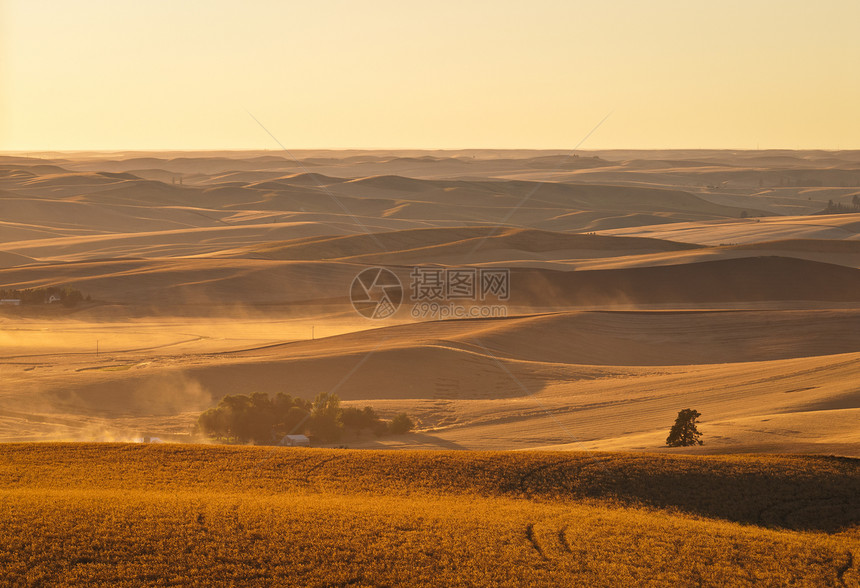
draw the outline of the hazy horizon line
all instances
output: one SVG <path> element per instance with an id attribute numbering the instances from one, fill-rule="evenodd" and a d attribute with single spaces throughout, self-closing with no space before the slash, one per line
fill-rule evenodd
<path id="1" fill-rule="evenodd" d="M 847 148 L 801 147 L 790 148 L 782 147 L 759 147 L 755 148 L 739 147 L 615 147 L 580 149 L 572 150 L 568 147 L 395 147 L 290 147 L 290 151 L 329 151 L 334 152 L 357 151 L 371 152 L 376 151 L 392 152 L 401 151 L 449 152 L 490 151 L 498 152 L 513 151 L 558 152 L 571 154 L 622 151 L 718 151 L 751 152 L 779 151 L 792 152 L 816 151 L 829 152 L 851 152 L 860 151 L 860 146 Z M 283 148 L 221 147 L 194 148 L 186 147 L 166 147 L 164 148 L 90 148 L 72 149 L 68 148 L 52 149 L 0 149 L 0 155 L 17 155 L 59 153 L 153 153 L 176 152 L 261 152 L 284 153 Z"/>

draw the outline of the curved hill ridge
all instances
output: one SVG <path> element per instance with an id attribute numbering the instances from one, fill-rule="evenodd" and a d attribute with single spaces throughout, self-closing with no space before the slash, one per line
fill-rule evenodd
<path id="1" fill-rule="evenodd" d="M 653 365 L 683 365 L 767 361 L 856 352 L 860 352 L 860 310 L 788 311 L 741 311 L 575 311 L 520 315 L 505 318 L 435 321 L 392 326 L 334 336 L 323 340 L 289 343 L 246 353 L 258 358 L 282 357 L 287 358 L 316 357 L 325 349 L 325 355 L 351 355 L 372 349 L 389 351 L 426 348 L 506 360 L 554 364 L 620 366 Z M 245 353 L 240 351 L 232 355 L 242 357 Z"/>
<path id="2" fill-rule="evenodd" d="M 282 176 L 277 179 L 286 183 L 294 185 L 308 185 L 312 186 L 333 184 L 348 181 L 348 179 L 312 172 L 301 172 Z"/>
<path id="3" fill-rule="evenodd" d="M 652 266 L 674 265 L 712 260 L 773 255 L 822 262 L 856 268 L 860 268 L 860 240 L 836 240 L 793 239 L 747 244 L 697 248 L 682 252 L 648 253 L 620 257 L 578 261 L 572 266 L 578 269 L 615 269 Z"/>
<path id="4" fill-rule="evenodd" d="M 430 202 L 438 199 L 465 204 L 464 196 L 468 195 L 468 202 L 472 204 L 492 204 L 501 195 L 509 195 L 517 203 L 521 201 L 531 207 L 561 207 L 568 210 L 662 212 L 682 212 L 704 214 L 716 217 L 738 217 L 743 209 L 713 203 L 689 192 L 673 189 L 615 185 L 608 183 L 601 184 L 546 182 L 510 179 L 505 181 L 480 179 L 470 180 L 428 180 L 396 175 L 382 175 L 359 178 L 344 182 L 335 188 L 350 188 L 348 195 L 361 195 L 361 189 L 376 189 L 401 192 L 404 198 L 408 193 L 420 194 L 418 200 Z M 746 211 L 755 216 L 769 216 L 768 212 L 751 208 Z"/>
<path id="5" fill-rule="evenodd" d="M 767 218 L 747 219 L 726 219 L 715 221 L 703 221 L 653 224 L 601 230 L 602 234 L 620 236 L 634 236 L 660 238 L 670 238 L 677 241 L 707 245 L 730 244 L 736 245 L 789 240 L 860 240 L 860 213 L 853 214 L 785 216 L 772 216 Z"/>
<path id="6" fill-rule="evenodd" d="M 730 246 L 727 248 L 737 250 L 769 250 L 833 253 L 860 253 L 860 240 L 838 240 L 816 239 L 801 239 L 785 239 Z"/>
<path id="7" fill-rule="evenodd" d="M 698 246 L 644 238 L 631 238 L 623 239 L 572 233 L 563 233 L 530 229 L 500 229 L 493 227 L 453 227 L 447 228 L 413 229 L 367 235 L 355 235 L 298 239 L 251 249 L 247 252 L 275 259 L 326 259 L 353 258 L 367 254 L 389 254 L 395 257 L 405 252 L 426 251 L 432 249 L 434 253 L 471 253 L 473 249 L 484 250 L 498 248 L 513 249 L 532 253 L 578 249 L 607 251 L 608 253 L 641 249 L 651 251 L 677 251 L 697 248 Z"/>
<path id="8" fill-rule="evenodd" d="M 144 158 L 103 161 L 62 161 L 63 168 L 48 162 L 28 166 L 14 158 L 0 159 L 0 186 L 4 199 L 17 194 L 21 199 L 8 209 L 4 221 L 42 226 L 56 237 L 68 236 L 66 219 L 72 219 L 80 231 L 94 234 L 150 232 L 186 227 L 225 226 L 259 218 L 261 222 L 306 221 L 323 225 L 350 224 L 356 233 L 366 227 L 375 232 L 481 223 L 519 228 L 537 228 L 564 232 L 614 228 L 646 223 L 737 218 L 743 210 L 731 204 L 715 203 L 689 192 L 668 187 L 605 185 L 480 176 L 468 180 L 451 177 L 409 178 L 409 167 L 396 168 L 396 172 L 351 177 L 343 172 L 364 173 L 370 169 L 331 164 L 320 171 L 295 173 L 303 164 L 271 156 L 247 159 L 216 157 Z M 5 242 L 37 238 L 41 235 L 19 226 L 13 236 L 0 235 Z M 194 208 L 196 217 L 171 218 L 174 211 Z M 402 165 L 436 166 L 433 161 L 423 159 Z M 501 169 L 514 162 L 492 163 Z M 754 206 L 742 209 L 758 215 Z"/>
<path id="9" fill-rule="evenodd" d="M 515 267 L 510 269 L 510 306 L 526 309 L 629 306 L 638 305 L 769 303 L 808 301 L 860 303 L 860 270 L 820 262 L 771 256 L 740 258 L 662 266 L 598 270 L 566 271 L 539 268 Z M 366 265 L 342 260 L 322 261 L 256 259 L 241 257 L 189 257 L 139 260 L 41 264 L 0 270 L 0 286 L 13 287 L 31 284 L 67 284 L 92 294 L 95 299 L 127 304 L 159 303 L 220 305 L 291 304 L 334 304 L 347 313 L 352 313 L 347 297 L 351 280 Z M 405 286 L 410 284 L 411 266 L 390 265 Z"/>
<path id="10" fill-rule="evenodd" d="M 385 190 L 411 192 L 421 192 L 438 188 L 455 187 L 462 184 L 462 182 L 439 181 L 425 180 L 396 175 L 380 175 L 378 176 L 370 176 L 346 181 L 350 186 L 367 187 Z"/>

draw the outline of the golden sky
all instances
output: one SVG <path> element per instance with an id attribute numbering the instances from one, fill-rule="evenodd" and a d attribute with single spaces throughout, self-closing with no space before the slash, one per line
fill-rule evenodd
<path id="1" fill-rule="evenodd" d="M 288 148 L 572 148 L 609 112 L 608 120 L 583 144 L 582 148 L 860 148 L 860 0 L 709 1 L 625 0 L 436 1 L 320 0 L 291 1 L 155 0 L 0 0 L 0 150 L 279 148 L 248 114 L 252 113 Z"/>

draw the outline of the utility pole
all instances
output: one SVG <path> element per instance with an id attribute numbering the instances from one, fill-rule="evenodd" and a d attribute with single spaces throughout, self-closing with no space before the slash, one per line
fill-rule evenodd
<path id="1" fill-rule="evenodd" d="M 96 345 L 96 352 L 97 358 L 99 355 L 99 340 L 97 340 Z"/>
<path id="2" fill-rule="evenodd" d="M 315 327 L 316 326 L 312 325 L 312 340 L 315 340 Z"/>

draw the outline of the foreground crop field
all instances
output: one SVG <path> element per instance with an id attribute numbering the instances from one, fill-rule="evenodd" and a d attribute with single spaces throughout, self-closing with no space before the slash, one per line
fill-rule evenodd
<path id="1" fill-rule="evenodd" d="M 597 585 L 858 585 L 860 548 L 860 469 L 858 461 L 845 458 L 753 456 L 705 457 L 601 453 L 395 452 L 207 446 L 95 444 L 17 444 L 0 446 L 0 576 L 7 585 L 104 584 L 366 586 L 423 585 Z"/>

